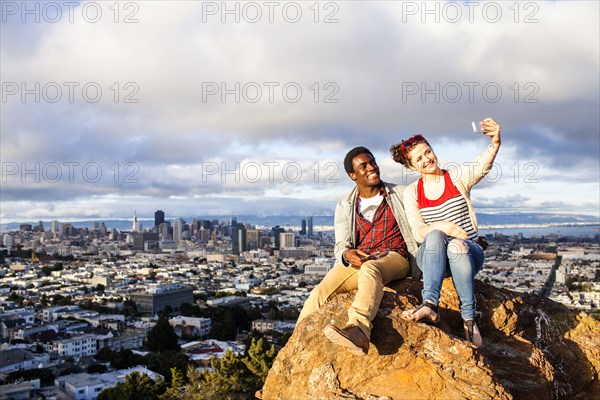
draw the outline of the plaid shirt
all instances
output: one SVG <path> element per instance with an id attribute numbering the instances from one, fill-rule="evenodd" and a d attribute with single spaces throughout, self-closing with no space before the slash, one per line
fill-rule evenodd
<path id="1" fill-rule="evenodd" d="M 355 212 L 357 217 L 356 220 L 357 249 L 369 254 L 382 251 L 393 251 L 398 253 L 408 259 L 408 251 L 403 237 L 400 230 L 399 226 L 387 201 L 387 193 L 383 186 L 379 193 L 384 197 L 381 203 L 375 212 L 372 224 L 359 213 L 360 205 L 360 197 L 358 193 L 357 195 Z"/>

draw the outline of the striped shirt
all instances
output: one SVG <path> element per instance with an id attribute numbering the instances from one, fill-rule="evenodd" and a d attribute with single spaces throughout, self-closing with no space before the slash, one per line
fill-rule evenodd
<path id="1" fill-rule="evenodd" d="M 446 221 L 455 223 L 467 232 L 468 239 L 476 242 L 478 237 L 477 231 L 474 227 L 469 214 L 468 205 L 452 181 L 448 172 L 444 169 L 444 181 L 445 185 L 444 192 L 438 199 L 432 200 L 428 199 L 425 195 L 422 178 L 418 180 L 417 194 L 418 204 L 423 220 L 427 225 L 440 221 Z"/>

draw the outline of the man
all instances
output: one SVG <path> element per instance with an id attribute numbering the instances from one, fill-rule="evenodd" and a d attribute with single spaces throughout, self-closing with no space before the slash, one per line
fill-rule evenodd
<path id="1" fill-rule="evenodd" d="M 410 230 L 401 200 L 404 187 L 386 183 L 380 180 L 379 168 L 372 153 L 366 147 L 357 147 L 348 152 L 344 160 L 344 167 L 348 175 L 357 184 L 348 196 L 340 201 L 336 206 L 334 219 L 336 244 L 334 249 L 336 260 L 335 265 L 312 291 L 299 316 L 298 323 L 312 312 L 316 310 L 336 294 L 358 289 L 354 300 L 348 311 L 348 322 L 343 329 L 331 324 L 325 328 L 324 333 L 331 342 L 347 348 L 352 354 L 363 355 L 368 353 L 372 323 L 383 296 L 383 286 L 393 280 L 403 278 L 410 272 L 414 280 L 420 278 L 420 272 L 414 260 L 417 247 Z"/>

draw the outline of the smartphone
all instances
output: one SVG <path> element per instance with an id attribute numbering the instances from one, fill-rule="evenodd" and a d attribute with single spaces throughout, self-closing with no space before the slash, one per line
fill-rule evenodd
<path id="1" fill-rule="evenodd" d="M 379 251 L 381 252 L 377 252 L 370 254 L 367 258 L 367 260 L 374 260 L 382 258 L 388 255 L 389 253 L 389 251 Z"/>
<path id="2" fill-rule="evenodd" d="M 478 128 L 477 124 L 473 121 L 472 124 L 472 129 L 474 133 L 479 133 L 483 134 L 484 132 L 480 130 L 478 130 Z"/>

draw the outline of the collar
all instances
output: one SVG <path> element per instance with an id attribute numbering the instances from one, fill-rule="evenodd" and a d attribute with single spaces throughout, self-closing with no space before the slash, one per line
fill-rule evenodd
<path id="1" fill-rule="evenodd" d="M 357 186 L 355 185 L 347 197 L 346 200 L 348 204 L 351 204 L 355 202 L 359 195 Z M 385 197 L 391 193 L 390 184 L 383 181 L 380 182 L 382 182 L 382 186 L 380 190 L 380 194 L 381 194 Z"/>

